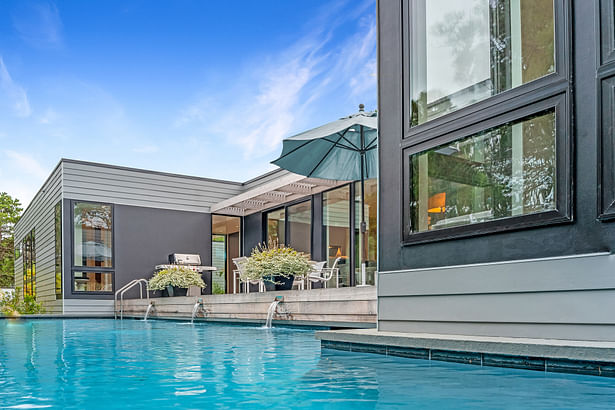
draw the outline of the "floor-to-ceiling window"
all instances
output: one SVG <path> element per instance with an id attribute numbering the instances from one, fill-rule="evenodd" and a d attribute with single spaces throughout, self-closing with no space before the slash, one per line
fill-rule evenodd
<path id="1" fill-rule="evenodd" d="M 323 193 L 323 222 L 325 255 L 328 266 L 331 267 L 337 258 L 341 258 L 338 263 L 339 273 L 339 287 L 351 285 L 350 267 L 351 265 L 351 238 L 350 231 L 351 195 L 350 184 L 342 187 L 332 190 Z M 335 287 L 335 276 L 328 285 L 328 287 Z"/>
<path id="2" fill-rule="evenodd" d="M 266 241 L 268 245 L 281 245 L 285 244 L 285 209 L 283 208 L 277 210 L 271 211 L 266 214 L 266 219 L 267 223 L 266 230 Z"/>
<path id="3" fill-rule="evenodd" d="M 63 295 L 62 294 L 62 202 L 60 201 L 55 205 L 54 212 L 55 253 L 55 291 L 56 299 L 62 299 Z"/>
<path id="4" fill-rule="evenodd" d="M 377 179 L 370 179 L 365 181 L 364 186 L 365 191 L 364 200 L 364 211 L 363 215 L 361 213 L 361 183 L 356 181 L 355 185 L 355 266 L 355 272 L 356 284 L 363 284 L 374 285 L 377 266 L 377 199 L 378 190 Z M 364 235 L 361 237 L 361 225 L 362 215 L 365 219 Z M 363 280 L 362 271 L 362 264 L 365 264 L 365 281 Z"/>
<path id="5" fill-rule="evenodd" d="M 293 248 L 308 255 L 311 255 L 312 228 L 312 206 L 310 200 L 300 202 L 285 206 L 285 207 L 267 212 L 265 217 L 266 221 L 266 242 L 270 245 L 285 245 Z"/>
<path id="6" fill-rule="evenodd" d="M 233 293 L 233 277 L 232 273 L 235 268 L 233 264 L 232 259 L 240 256 L 241 248 L 241 217 L 218 215 L 212 215 L 212 263 L 217 269 L 212 276 L 212 294 Z"/>
<path id="7" fill-rule="evenodd" d="M 297 204 L 292 205 L 287 207 L 287 222 L 288 236 L 287 245 L 299 251 L 309 255 L 311 254 L 311 242 L 312 214 L 311 199 Z"/>
<path id="8" fill-rule="evenodd" d="M 25 237 L 23 240 L 23 294 L 25 295 L 36 297 L 36 263 L 35 240 L 35 229 L 33 228 Z"/>
<path id="9" fill-rule="evenodd" d="M 114 271 L 113 244 L 113 216 L 112 205 L 95 203 L 75 202 L 73 206 L 73 267 L 72 271 L 73 293 L 90 293 L 97 294 L 113 292 Z"/>

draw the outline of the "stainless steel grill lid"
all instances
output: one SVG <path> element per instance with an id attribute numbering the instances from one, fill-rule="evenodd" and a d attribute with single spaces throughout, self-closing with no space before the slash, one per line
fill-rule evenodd
<path id="1" fill-rule="evenodd" d="M 170 264 L 187 265 L 201 265 L 201 258 L 199 254 L 191 254 L 177 253 L 173 253 L 168 256 L 168 260 Z"/>

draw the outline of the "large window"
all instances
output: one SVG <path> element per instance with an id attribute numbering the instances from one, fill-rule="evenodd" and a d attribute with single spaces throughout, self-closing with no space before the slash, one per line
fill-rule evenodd
<path id="1" fill-rule="evenodd" d="M 111 293 L 113 290 L 113 274 L 109 272 L 90 272 L 92 271 L 85 272 L 73 271 L 74 290 L 75 292 L 90 293 Z"/>
<path id="2" fill-rule="evenodd" d="M 56 299 L 62 299 L 62 205 L 61 201 L 55 205 L 54 212 L 54 220 L 55 242 L 55 293 Z"/>
<path id="3" fill-rule="evenodd" d="M 554 7 L 553 0 L 413 0 L 409 9 L 411 25 L 410 65 L 411 125 L 418 125 L 487 98 L 543 77 L 555 71 L 555 46 Z"/>
<path id="4" fill-rule="evenodd" d="M 25 295 L 36 297 L 36 268 L 35 235 L 35 229 L 33 228 L 26 236 L 23 240 L 23 294 Z"/>
<path id="5" fill-rule="evenodd" d="M 351 226 L 350 222 L 351 208 L 351 193 L 350 184 L 342 187 L 332 190 L 323 193 L 323 220 L 325 255 L 327 262 L 327 266 L 331 267 L 337 258 L 342 258 L 338 264 L 339 270 L 339 286 L 351 286 L 351 277 L 350 272 L 351 262 Z M 336 278 L 332 278 L 331 282 L 327 285 L 334 288 Z"/>
<path id="6" fill-rule="evenodd" d="M 600 47 L 601 51 L 601 63 L 605 64 L 609 62 L 615 62 L 615 0 L 600 0 L 600 11 L 601 33 L 600 39 L 601 41 Z"/>
<path id="7" fill-rule="evenodd" d="M 555 111 L 551 111 L 483 131 L 476 134 L 411 155 L 410 159 L 411 185 L 411 232 L 421 232 L 473 224 L 514 216 L 554 210 L 556 205 L 556 184 Z"/>
<path id="8" fill-rule="evenodd" d="M 212 274 L 212 293 L 216 294 L 223 293 L 232 293 L 234 288 L 238 288 L 239 284 L 238 277 L 236 284 L 233 284 L 233 277 L 232 273 L 236 268 L 231 260 L 240 256 L 241 252 L 241 217 L 218 215 L 212 215 L 212 265 L 216 267 L 217 271 Z"/>
<path id="9" fill-rule="evenodd" d="M 600 0 L 601 42 L 601 63 L 597 69 L 598 89 L 601 104 L 600 119 L 601 140 L 599 156 L 599 163 L 601 167 L 599 186 L 600 204 L 599 215 L 602 220 L 611 220 L 615 219 L 615 111 L 615 0 Z"/>
<path id="10" fill-rule="evenodd" d="M 270 211 L 266 213 L 266 241 L 270 244 L 274 244 L 290 246 L 299 251 L 311 255 L 312 229 L 311 221 L 312 217 L 311 204 L 311 200 L 301 202 L 289 205 L 283 208 Z"/>
<path id="11" fill-rule="evenodd" d="M 361 227 L 361 182 L 355 182 L 355 241 L 356 247 L 355 256 L 355 275 L 357 284 L 361 284 L 364 282 L 362 276 L 362 264 L 365 264 L 365 283 L 369 285 L 375 285 L 375 273 L 377 269 L 377 199 L 378 188 L 377 179 L 369 179 L 364 182 L 364 207 L 365 231 L 362 237 L 360 233 Z"/>
<path id="12" fill-rule="evenodd" d="M 73 202 L 73 267 L 72 271 L 73 291 L 79 293 L 113 293 L 113 215 L 112 206 L 108 204 L 103 204 L 80 202 Z"/>
<path id="13" fill-rule="evenodd" d="M 283 245 L 286 243 L 285 238 L 285 210 L 283 207 L 282 209 L 271 211 L 266 214 L 267 226 L 267 237 L 266 241 L 270 244 L 274 244 Z"/>
<path id="14" fill-rule="evenodd" d="M 410 102 L 404 110 L 404 132 L 402 144 L 404 166 L 403 219 L 403 242 L 411 244 L 571 221 L 571 164 L 570 71 L 569 2 L 562 0 L 405 0 L 403 20 L 408 29 L 404 36 L 404 47 L 408 52 L 404 62 L 404 99 Z"/>
<path id="15" fill-rule="evenodd" d="M 305 201 L 300 203 L 293 205 L 287 207 L 288 238 L 287 244 L 298 251 L 305 253 L 309 255 L 311 252 L 311 231 L 312 227 L 311 222 L 312 218 L 311 205 L 311 201 Z"/>

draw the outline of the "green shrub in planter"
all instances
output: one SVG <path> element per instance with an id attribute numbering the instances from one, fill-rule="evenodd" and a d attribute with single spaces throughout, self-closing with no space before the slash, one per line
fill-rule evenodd
<path id="1" fill-rule="evenodd" d="M 162 270 L 156 273 L 149 281 L 149 290 L 164 290 L 169 287 L 180 288 L 188 288 L 191 286 L 196 286 L 203 288 L 206 286 L 201 277 L 201 274 L 185 267 L 180 266 Z"/>
<path id="2" fill-rule="evenodd" d="M 271 282 L 275 282 L 275 276 L 279 277 L 288 278 L 292 276 L 304 276 L 310 271 L 311 266 L 307 255 L 290 247 L 280 246 L 267 246 L 263 244 L 253 249 L 251 255 L 246 261 L 242 278 L 244 280 L 258 280 L 262 279 Z"/>

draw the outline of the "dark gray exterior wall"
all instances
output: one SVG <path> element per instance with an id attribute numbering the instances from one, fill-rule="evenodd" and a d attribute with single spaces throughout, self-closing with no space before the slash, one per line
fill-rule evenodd
<path id="1" fill-rule="evenodd" d="M 168 263 L 168 255 L 175 252 L 180 253 L 195 253 L 201 255 L 203 265 L 211 265 L 211 214 L 131 206 L 114 205 L 114 245 L 115 291 L 134 279 L 153 277 L 155 265 Z M 71 273 L 70 258 L 65 258 L 65 294 L 67 299 L 113 299 L 113 295 L 80 295 L 71 293 Z M 70 212 L 65 214 L 65 228 L 71 233 Z M 138 289 L 126 293 L 124 297 L 138 297 Z M 65 249 L 71 249 L 71 258 L 72 252 L 70 238 L 66 238 Z M 65 209 L 70 210 L 70 201 L 65 199 Z"/>
<path id="2" fill-rule="evenodd" d="M 403 69 L 403 46 L 402 1 L 380 1 L 378 5 L 379 63 L 380 204 L 379 217 L 379 326 L 381 330 L 406 331 L 432 331 L 455 333 L 538 336 L 542 337 L 615 339 L 615 320 L 600 317 L 597 304 L 586 305 L 592 297 L 608 305 L 614 297 L 615 280 L 603 270 L 613 268 L 611 253 L 615 248 L 615 224 L 599 221 L 599 175 L 602 171 L 598 148 L 600 140 L 599 121 L 600 84 L 596 82 L 600 48 L 598 8 L 600 1 L 565 1 L 560 3 L 571 13 L 561 22 L 566 26 L 563 35 L 568 36 L 572 44 L 570 65 L 571 77 L 570 99 L 566 108 L 573 120 L 571 130 L 571 164 L 557 164 L 571 171 L 573 221 L 568 223 L 406 246 L 402 242 L 402 194 L 404 190 L 401 143 L 404 132 L 404 106 L 403 89 L 407 76 Z M 490 269 L 454 268 L 462 265 L 588 254 L 602 254 L 563 263 L 559 272 L 547 277 L 544 264 L 519 264 L 516 269 L 503 268 L 502 264 L 488 265 Z M 562 310 L 562 306 L 575 305 L 568 318 L 554 318 L 557 309 Z M 584 279 L 570 288 L 568 275 L 578 275 Z M 526 303 L 536 308 L 532 314 L 518 311 Z M 522 290 L 511 287 L 514 282 L 523 283 Z M 565 288 L 573 293 L 555 293 Z M 611 27 L 606 31 L 613 36 Z"/>
<path id="3" fill-rule="evenodd" d="M 249 256 L 253 248 L 263 241 L 263 213 L 257 213 L 253 214 L 243 217 L 243 255 Z"/>

